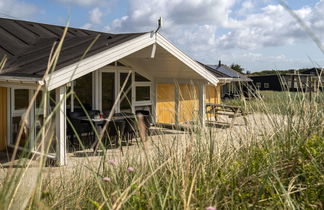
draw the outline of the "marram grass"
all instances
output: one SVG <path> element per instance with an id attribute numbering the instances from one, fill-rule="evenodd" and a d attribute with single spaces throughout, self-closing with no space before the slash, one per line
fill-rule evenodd
<path id="1" fill-rule="evenodd" d="M 109 155 L 110 150 L 106 151 L 107 155 L 101 157 L 97 164 L 93 164 L 88 157 L 84 157 L 85 163 L 69 168 L 64 167 L 54 169 L 42 168 L 38 173 L 42 174 L 43 179 L 36 183 L 25 204 L 25 208 L 35 209 L 196 209 L 215 208 L 219 209 L 254 208 L 321 209 L 324 204 L 324 153 L 323 98 L 321 93 L 317 96 L 321 99 L 310 102 L 303 93 L 281 93 L 269 92 L 264 94 L 264 98 L 245 102 L 246 109 L 253 111 L 250 115 L 249 120 L 258 122 L 254 116 L 263 115 L 265 129 L 261 126 L 255 126 L 249 125 L 245 128 L 223 129 L 195 129 L 191 132 L 181 135 L 168 135 L 161 133 L 158 139 L 148 147 L 146 143 L 133 146 L 137 152 L 129 152 L 125 149 L 123 158 L 119 158 Z M 6 192 L 11 192 L 4 183 L 0 194 L 1 204 L 5 209 L 11 198 Z M 17 172 L 15 176 L 7 177 L 6 183 L 10 182 L 12 187 L 19 182 L 19 178 L 22 174 Z M 219 132 L 226 130 L 227 134 L 222 136 Z"/>

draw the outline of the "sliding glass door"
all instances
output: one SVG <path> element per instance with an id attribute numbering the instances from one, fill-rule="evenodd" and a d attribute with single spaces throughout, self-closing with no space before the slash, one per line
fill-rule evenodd
<path id="1" fill-rule="evenodd" d="M 145 106 L 152 106 L 152 81 L 130 69 L 119 69 L 120 67 L 116 66 L 114 67 L 110 67 L 106 69 L 101 70 L 96 74 L 95 78 L 97 78 L 98 82 L 94 82 L 94 86 L 93 89 L 99 91 L 98 94 L 94 92 L 95 97 L 94 101 L 96 101 L 98 105 L 98 109 L 104 112 L 109 112 L 112 108 L 119 94 L 120 94 L 120 98 L 117 103 L 115 108 L 115 112 L 134 112 L 137 108 L 141 109 Z M 126 84 L 123 90 L 122 89 L 124 83 Z"/>
<path id="2" fill-rule="evenodd" d="M 101 107 L 103 112 L 111 111 L 112 108 L 115 100 L 115 77 L 115 73 L 113 72 L 107 72 L 103 71 L 101 74 L 101 95 L 102 103 Z"/>
<path id="3" fill-rule="evenodd" d="M 92 95 L 93 89 L 92 90 L 93 77 L 92 73 L 90 73 L 88 74 L 83 76 L 74 81 L 74 91 L 77 98 L 74 98 L 74 106 L 73 108 L 81 109 L 81 103 L 83 107 L 84 106 L 85 109 L 89 110 L 93 109 L 92 99 Z M 69 105 L 69 99 L 67 102 L 68 108 L 70 104 Z"/>
<path id="4" fill-rule="evenodd" d="M 132 112 L 132 76 L 131 74 L 128 78 L 128 72 L 119 72 L 119 89 L 120 91 L 125 81 L 126 83 L 126 84 L 121 94 L 120 107 L 120 112 Z M 127 78 L 127 82 L 126 80 Z"/>

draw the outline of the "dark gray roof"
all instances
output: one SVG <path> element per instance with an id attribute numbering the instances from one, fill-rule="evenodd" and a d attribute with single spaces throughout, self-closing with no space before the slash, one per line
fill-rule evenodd
<path id="1" fill-rule="evenodd" d="M 206 68 L 204 69 L 206 69 L 213 74 L 218 78 L 231 78 L 230 76 L 220 71 L 217 71 L 219 70 L 213 68 L 208 65 L 202 63 L 198 61 L 197 62 L 204 67 Z"/>
<path id="2" fill-rule="evenodd" d="M 55 41 L 58 41 L 61 37 L 65 27 L 61 26 L 51 25 L 11 19 L 0 18 L 0 62 L 6 55 L 7 61 L 0 76 L 8 76 L 31 77 L 39 78 L 43 76 L 46 69 L 51 49 Z M 89 51 L 86 56 L 87 57 L 103 51 L 115 46 L 144 34 L 144 33 L 113 34 L 74 28 L 69 28 L 64 42 L 56 68 L 59 69 L 68 65 L 78 62 L 86 50 L 98 35 L 101 35 Z"/>
<path id="3" fill-rule="evenodd" d="M 235 79 L 237 79 L 241 81 L 252 81 L 251 79 L 244 75 L 236 71 L 225 65 L 207 65 L 211 68 L 218 71 L 223 73 L 224 74 L 228 75 L 228 77 Z"/>

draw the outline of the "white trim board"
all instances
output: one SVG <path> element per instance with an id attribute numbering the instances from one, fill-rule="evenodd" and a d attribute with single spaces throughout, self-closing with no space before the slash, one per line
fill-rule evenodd
<path id="1" fill-rule="evenodd" d="M 64 85 L 69 82 L 101 68 L 109 64 L 125 57 L 133 53 L 156 43 L 173 55 L 182 62 L 190 68 L 212 84 L 216 85 L 219 81 L 214 75 L 209 72 L 202 66 L 188 56 L 177 48 L 170 42 L 161 35 L 159 33 L 155 34 L 150 33 L 146 33 L 138 37 L 123 43 L 104 51 L 89 57 L 81 61 L 68 66 L 58 70 L 52 73 L 46 78 L 46 82 L 48 90 L 52 90 Z"/>
<path id="2" fill-rule="evenodd" d="M 54 72 L 46 78 L 46 82 L 48 90 L 52 90 L 61 86 L 69 82 L 105 66 L 111 63 L 129 55 L 154 43 L 156 41 L 151 37 L 151 33 L 147 33 L 145 34 L 104 51 L 89 57 L 81 61 L 68 66 Z"/>

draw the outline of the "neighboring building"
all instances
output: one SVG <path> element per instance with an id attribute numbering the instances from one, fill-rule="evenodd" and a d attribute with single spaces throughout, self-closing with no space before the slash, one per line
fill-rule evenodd
<path id="1" fill-rule="evenodd" d="M 218 65 L 208 65 L 211 70 L 212 74 L 213 72 L 218 72 L 222 74 L 224 74 L 219 78 L 225 77 L 226 78 L 226 82 L 221 88 L 221 98 L 222 98 L 227 95 L 238 94 L 242 93 L 241 92 L 246 90 L 246 86 L 248 82 L 252 82 L 252 79 L 251 79 L 243 74 L 238 72 L 223 64 L 222 64 L 220 60 Z M 216 76 L 217 74 L 214 73 Z M 227 75 L 225 76 L 223 76 L 223 75 Z"/>
<path id="2" fill-rule="evenodd" d="M 295 72 L 295 73 L 276 74 L 266 75 L 258 75 L 252 76 L 254 75 L 248 76 L 253 80 L 253 84 L 257 89 L 262 90 L 286 91 L 306 91 L 313 90 L 311 91 L 323 90 L 324 75 L 324 71 L 320 69 L 313 68 L 308 70 Z"/>
<path id="3" fill-rule="evenodd" d="M 219 104 L 221 103 L 223 88 L 225 87 L 232 82 L 233 78 L 230 75 L 223 72 L 219 71 L 214 68 L 211 67 L 211 65 L 208 65 L 198 62 L 202 65 L 210 72 L 214 75 L 219 79 L 219 85 L 215 86 L 211 85 L 207 85 L 206 90 L 206 103 L 212 103 Z"/>
<path id="4" fill-rule="evenodd" d="M 253 81 L 253 85 L 259 90 L 271 90 L 280 91 L 284 88 L 282 88 L 282 84 L 278 75 L 264 75 L 260 76 L 250 76 L 250 77 Z"/>
<path id="5" fill-rule="evenodd" d="M 156 123 L 178 125 L 199 119 L 203 126 L 205 119 L 205 105 L 207 100 L 213 100 L 217 103 L 221 102 L 216 93 L 210 94 L 209 89 L 219 90 L 224 80 L 184 54 L 160 34 L 152 32 L 121 34 L 114 34 L 98 32 L 74 28 L 69 28 L 63 43 L 59 58 L 54 69 L 46 73 L 49 57 L 54 44 L 60 40 L 64 30 L 64 26 L 59 26 L 16 20 L 0 18 L 0 57 L 1 61 L 0 82 L 0 149 L 15 146 L 20 124 L 36 89 L 40 86 L 42 91 L 49 91 L 51 98 L 41 103 L 41 95 L 37 96 L 36 102 L 32 106 L 26 128 L 30 137 L 23 136 L 18 149 L 24 149 L 27 144 L 29 151 L 39 152 L 39 138 L 36 134 L 42 125 L 43 113 L 56 109 L 55 120 L 48 136 L 54 136 L 55 141 L 48 157 L 56 159 L 59 165 L 66 165 L 67 141 L 67 114 L 74 112 L 75 108 L 80 106 L 78 99 L 89 110 L 110 111 L 118 95 L 122 95 L 114 112 L 133 112 L 144 109 L 150 111 Z M 121 86 L 127 78 L 129 72 L 131 76 L 126 83 L 125 91 L 121 94 Z M 72 88 L 78 98 L 65 94 Z M 47 109 L 43 110 L 46 103 Z"/>

